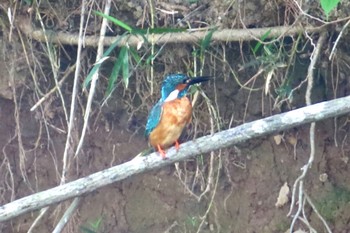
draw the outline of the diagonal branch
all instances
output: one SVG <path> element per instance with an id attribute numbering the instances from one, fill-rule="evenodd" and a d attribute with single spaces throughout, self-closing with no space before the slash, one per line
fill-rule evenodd
<path id="1" fill-rule="evenodd" d="M 172 147 L 167 153 L 168 159 L 164 160 L 155 153 L 142 157 L 137 157 L 127 162 L 99 172 L 90 175 L 54 188 L 31 195 L 17 200 L 0 207 L 0 222 L 7 220 L 28 212 L 42 208 L 49 205 L 56 204 L 65 200 L 85 194 L 107 185 L 124 179 L 130 176 L 152 170 L 205 153 L 215 150 L 228 147 L 248 140 L 291 128 L 304 124 L 346 114 L 350 112 L 350 96 L 312 105 L 252 122 L 241 125 L 234 128 L 219 132 L 211 136 L 205 136 L 182 144 L 178 152 Z"/>

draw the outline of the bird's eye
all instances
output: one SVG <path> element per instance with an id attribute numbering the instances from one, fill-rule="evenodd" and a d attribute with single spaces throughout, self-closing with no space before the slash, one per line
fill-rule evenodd
<path id="1" fill-rule="evenodd" d="M 185 79 L 181 82 L 184 84 L 187 84 L 189 81 L 189 79 Z"/>

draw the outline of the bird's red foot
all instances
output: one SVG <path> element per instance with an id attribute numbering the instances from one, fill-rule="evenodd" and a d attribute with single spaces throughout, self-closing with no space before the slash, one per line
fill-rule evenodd
<path id="1" fill-rule="evenodd" d="M 177 152 L 179 149 L 179 145 L 180 147 L 178 140 L 175 141 L 175 146 Z"/>
<path id="2" fill-rule="evenodd" d="M 161 145 L 157 145 L 158 152 L 159 152 L 163 159 L 165 159 L 166 158 L 166 154 L 164 150 L 159 146 Z"/>

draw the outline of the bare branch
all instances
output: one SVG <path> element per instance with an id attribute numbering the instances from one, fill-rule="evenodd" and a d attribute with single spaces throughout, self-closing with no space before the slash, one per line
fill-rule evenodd
<path id="1" fill-rule="evenodd" d="M 350 96 L 316 104 L 248 123 L 215 134 L 210 136 L 206 136 L 181 144 L 180 148 L 178 152 L 172 147 L 167 153 L 168 159 L 163 160 L 157 153 L 153 153 L 147 156 L 134 158 L 130 161 L 96 173 L 69 183 L 19 199 L 0 207 L 0 222 L 7 220 L 28 212 L 42 208 L 49 205 L 56 204 L 65 200 L 85 194 L 112 183 L 125 179 L 130 176 L 152 170 L 205 153 L 227 147 L 255 138 L 276 132 L 285 130 L 300 125 L 333 117 L 342 115 L 350 112 Z"/>
<path id="2" fill-rule="evenodd" d="M 327 25 L 319 27 L 307 26 L 283 26 L 248 29 L 223 29 L 215 31 L 212 36 L 212 41 L 230 42 L 235 41 L 254 40 L 254 38 L 261 38 L 267 31 L 271 31 L 268 35 L 269 38 L 275 38 L 282 35 L 290 36 L 306 32 L 311 33 L 323 31 Z M 144 35 L 148 41 L 152 41 L 156 44 L 175 43 L 194 43 L 199 41 L 205 37 L 210 29 L 208 28 L 195 31 L 189 30 L 185 32 Z M 16 25 L 23 33 L 32 38 L 39 41 L 43 41 L 46 35 L 42 30 L 33 28 L 30 20 L 22 16 L 17 16 L 16 20 Z M 109 46 L 117 40 L 121 40 L 118 46 L 123 46 L 127 44 L 134 47 L 144 42 L 144 38 L 140 35 L 130 35 L 130 36 L 119 38 L 122 36 L 106 36 L 103 42 L 104 46 Z M 74 45 L 78 45 L 79 35 L 60 31 L 58 32 L 50 31 L 49 33 L 50 42 L 55 43 Z M 99 42 L 99 36 L 85 36 L 84 40 L 85 46 L 97 46 Z"/>
<path id="3" fill-rule="evenodd" d="M 84 117 L 84 122 L 82 131 L 80 139 L 76 149 L 74 158 L 77 156 L 82 148 L 88 126 L 91 110 L 92 103 L 96 89 L 96 85 L 99 78 L 99 73 L 95 72 L 92 76 L 86 107 Z M 100 61 L 100 60 L 103 56 L 104 45 L 103 41 L 104 41 L 107 28 L 108 24 L 108 20 L 105 18 L 103 18 L 98 43 L 96 58 L 96 63 Z M 105 5 L 104 14 L 108 15 L 110 11 L 111 4 L 111 0 L 107 0 Z"/>

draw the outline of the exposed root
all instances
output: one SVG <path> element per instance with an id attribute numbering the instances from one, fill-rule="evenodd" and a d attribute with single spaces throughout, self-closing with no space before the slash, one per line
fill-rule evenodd
<path id="1" fill-rule="evenodd" d="M 297 211 L 294 215 L 290 228 L 290 232 L 293 232 L 294 226 L 296 222 L 300 217 L 301 214 L 304 210 L 304 203 L 303 199 L 304 191 L 304 179 L 306 176 L 308 171 L 311 167 L 313 163 L 315 156 L 315 132 L 316 122 L 312 122 L 310 128 L 310 154 L 309 159 L 307 164 L 302 167 L 302 173 L 296 180 L 293 186 L 292 195 L 292 199 L 289 214 L 288 212 L 287 216 L 291 216 L 294 206 L 297 201 L 298 207 Z M 318 58 L 322 47 L 326 38 L 326 32 L 323 32 L 320 36 L 319 41 L 318 39 L 317 45 L 314 45 L 314 50 L 311 57 L 311 62 L 309 66 L 307 77 L 308 83 L 307 89 L 305 97 L 307 105 L 311 105 L 311 96 L 313 84 L 314 73 L 313 71 L 315 67 L 316 62 Z M 297 188 L 299 191 L 298 196 L 296 196 L 296 192 Z"/>
<path id="2" fill-rule="evenodd" d="M 220 150 L 218 156 L 217 154 L 218 160 L 218 165 L 215 178 L 215 182 L 213 184 L 213 188 L 212 188 L 210 201 L 209 201 L 207 209 L 203 216 L 201 216 L 201 221 L 198 227 L 197 232 L 197 233 L 201 232 L 203 226 L 206 221 L 207 217 L 213 206 L 214 202 L 214 200 L 218 186 L 219 181 L 220 173 L 222 166 L 221 156 L 221 152 Z"/>

